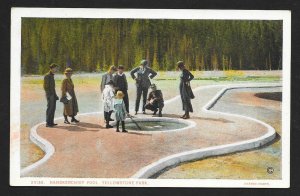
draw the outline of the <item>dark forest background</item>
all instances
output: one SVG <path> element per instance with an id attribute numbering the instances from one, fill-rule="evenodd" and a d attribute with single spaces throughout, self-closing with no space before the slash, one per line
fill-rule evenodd
<path id="1" fill-rule="evenodd" d="M 70 66 L 76 71 L 83 71 L 90 72 L 106 70 L 109 65 L 124 65 L 127 71 L 139 64 L 140 60 L 144 58 L 150 60 L 150 66 L 156 70 L 175 70 L 177 60 L 184 60 L 189 69 L 194 70 L 275 70 L 282 69 L 282 21 L 210 20 L 192 20 L 142 19 L 68 19 L 46 18 L 22 18 L 22 46 L 21 65 L 23 74 L 44 74 L 48 69 L 49 64 L 56 63 L 63 67 Z"/>

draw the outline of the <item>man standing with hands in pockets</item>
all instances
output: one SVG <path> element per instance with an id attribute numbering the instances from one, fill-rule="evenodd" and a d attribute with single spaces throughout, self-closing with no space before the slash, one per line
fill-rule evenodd
<path id="1" fill-rule="evenodd" d="M 135 114 L 137 114 L 139 107 L 141 96 L 143 93 L 143 105 L 142 109 L 144 115 L 145 113 L 145 106 L 147 99 L 148 90 L 151 84 L 149 77 L 152 79 L 158 74 L 148 66 L 148 61 L 146 60 L 142 60 L 139 67 L 134 68 L 130 73 L 132 78 L 136 81 L 137 90 L 135 108 Z"/>
<path id="2" fill-rule="evenodd" d="M 44 77 L 44 81 L 43 86 L 46 94 L 47 102 L 46 121 L 46 127 L 52 127 L 58 125 L 54 123 L 54 116 L 56 108 L 56 102 L 59 98 L 56 93 L 55 86 L 54 74 L 56 73 L 58 65 L 53 63 L 53 64 L 50 65 L 50 70 Z"/>

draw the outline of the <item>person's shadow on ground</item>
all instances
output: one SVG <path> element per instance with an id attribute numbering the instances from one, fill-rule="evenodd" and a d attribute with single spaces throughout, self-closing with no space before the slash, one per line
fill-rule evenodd
<path id="1" fill-rule="evenodd" d="M 94 132 L 101 131 L 99 130 L 104 128 L 104 127 L 100 125 L 91 123 L 84 122 L 80 122 L 75 124 L 64 125 L 56 126 L 55 128 L 68 130 L 69 131 L 74 131 L 78 132 L 89 131 Z"/>

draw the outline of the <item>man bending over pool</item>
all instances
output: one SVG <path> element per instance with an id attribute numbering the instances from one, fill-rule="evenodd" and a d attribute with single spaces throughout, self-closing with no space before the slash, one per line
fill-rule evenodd
<path id="1" fill-rule="evenodd" d="M 151 88 L 151 92 L 150 92 L 148 97 L 147 102 L 145 105 L 145 109 L 146 109 L 150 110 L 154 112 L 153 115 L 156 115 L 157 111 L 159 112 L 158 116 L 161 117 L 162 117 L 162 109 L 164 106 L 164 102 L 163 95 L 161 91 L 162 90 L 157 90 L 157 88 L 155 84 L 153 84 L 149 87 Z"/>

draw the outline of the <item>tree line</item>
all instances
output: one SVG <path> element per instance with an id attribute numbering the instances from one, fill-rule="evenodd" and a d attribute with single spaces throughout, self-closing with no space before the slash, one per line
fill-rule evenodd
<path id="1" fill-rule="evenodd" d="M 49 64 L 56 63 L 64 67 L 69 66 L 78 71 L 94 72 L 106 70 L 108 66 L 123 64 L 127 71 L 138 65 L 141 59 L 148 59 L 152 68 L 156 70 L 176 70 L 176 62 L 183 59 L 190 70 L 265 70 L 282 69 L 282 21 L 246 20 L 206 20 L 166 19 L 87 19 L 37 18 L 22 18 L 21 43 L 21 65 L 23 74 L 44 74 L 48 69 Z"/>

